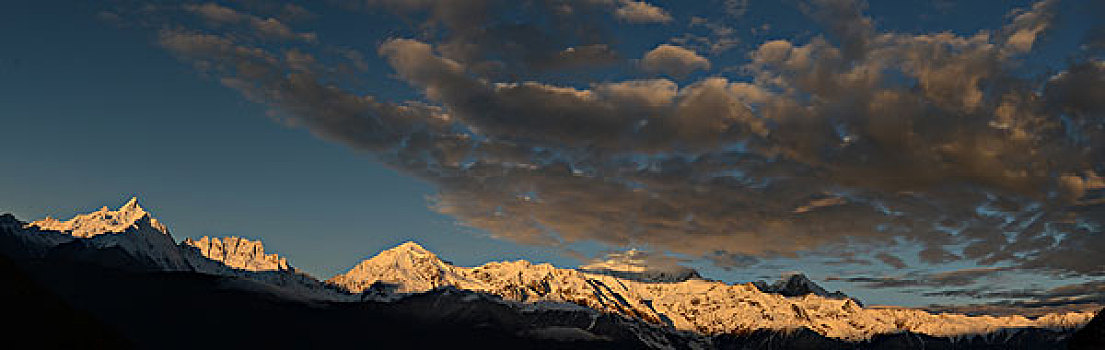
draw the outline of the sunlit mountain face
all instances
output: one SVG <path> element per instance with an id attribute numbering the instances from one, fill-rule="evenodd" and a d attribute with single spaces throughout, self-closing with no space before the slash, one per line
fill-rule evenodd
<path id="1" fill-rule="evenodd" d="M 977 2 L 824 0 L 752 1 L 511 0 L 124 1 L 0 4 L 7 49 L 0 53 L 0 149 L 9 150 L 0 184 L 0 221 L 9 280 L 85 330 L 105 326 L 103 344 L 158 348 L 160 337 L 127 318 L 153 317 L 145 311 L 103 316 L 130 295 L 173 288 L 196 291 L 195 303 L 240 313 L 236 321 L 380 318 L 395 334 L 426 320 L 453 333 L 496 337 L 504 345 L 689 348 L 772 347 L 913 348 L 921 338 L 950 346 L 1073 347 L 1094 345 L 1094 314 L 1105 302 L 1105 2 L 1087 0 Z M 253 345 L 347 344 L 313 332 L 299 344 L 291 334 Z M 161 222 L 132 199 L 117 209 L 95 208 L 134 196 L 156 210 Z M 180 319 L 200 321 L 207 316 L 197 308 Z M 139 298 L 153 310 L 178 307 Z M 86 300 L 77 287 L 104 298 Z"/>
<path id="2" fill-rule="evenodd" d="M 323 281 L 291 266 L 285 258 L 265 251 L 261 242 L 235 237 L 207 237 L 176 242 L 166 227 L 132 199 L 116 211 L 105 208 L 64 221 L 51 218 L 25 223 L 9 215 L 0 216 L 0 274 L 8 287 L 4 299 L 17 316 L 28 316 L 13 333 L 44 346 L 190 348 L 216 342 L 222 347 L 320 347 L 365 345 L 366 338 L 347 334 L 350 327 L 369 335 L 372 346 L 458 347 L 673 348 L 703 349 L 716 348 L 883 348 L 1040 349 L 1091 348 L 1101 344 L 1099 317 L 1089 312 L 1050 313 L 1036 317 L 965 315 L 896 307 L 864 307 L 862 302 L 838 291 L 830 293 L 800 273 L 769 285 L 764 282 L 733 284 L 706 279 L 694 273 L 642 273 L 621 268 L 610 259 L 599 268 L 563 269 L 527 261 L 493 262 L 472 268 L 455 266 L 414 242 L 406 242 L 361 262 L 348 271 Z M 167 331 L 198 322 L 229 331 L 167 343 Z M 51 335 L 68 322 L 86 331 Z M 277 323 L 297 332 L 284 334 L 270 327 Z M 433 338 L 410 336 L 410 332 L 435 334 Z"/>

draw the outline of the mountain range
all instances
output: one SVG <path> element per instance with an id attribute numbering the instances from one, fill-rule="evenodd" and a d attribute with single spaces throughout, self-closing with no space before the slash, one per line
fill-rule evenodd
<path id="1" fill-rule="evenodd" d="M 358 344 L 335 331 L 359 324 L 375 325 L 383 341 L 405 341 L 400 335 L 422 328 L 455 335 L 454 343 L 494 338 L 494 345 L 513 346 L 525 344 L 569 348 L 917 348 L 1062 348 L 1071 334 L 1089 322 L 1094 314 L 1073 312 L 1036 317 L 939 314 L 911 308 L 870 308 L 840 292 L 829 292 L 802 274 L 790 275 L 775 283 L 760 282 L 732 284 L 706 279 L 690 269 L 647 270 L 638 265 L 605 261 L 574 269 L 524 261 L 494 262 L 474 267 L 454 266 L 414 242 L 407 242 L 362 261 L 346 272 L 322 281 L 295 268 L 285 258 L 265 251 L 262 242 L 239 237 L 205 237 L 177 242 L 162 224 L 132 199 L 117 210 L 105 208 L 64 221 L 51 218 L 25 223 L 8 214 L 0 215 L 0 253 L 42 289 L 56 293 L 61 302 L 89 311 L 141 347 L 167 347 L 159 342 L 161 331 L 136 318 L 163 318 L 135 308 L 119 297 L 132 294 L 152 308 L 179 309 L 171 298 L 149 298 L 151 289 L 197 305 L 163 322 L 213 322 L 206 316 L 232 314 L 235 322 L 264 333 L 277 330 L 255 325 L 276 319 L 303 328 L 273 345 L 279 348 L 309 338 L 312 344 Z M 221 335 L 249 344 L 238 331 L 223 329 Z"/>

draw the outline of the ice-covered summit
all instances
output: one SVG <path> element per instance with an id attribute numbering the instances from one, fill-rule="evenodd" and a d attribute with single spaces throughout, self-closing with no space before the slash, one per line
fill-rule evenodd
<path id="1" fill-rule="evenodd" d="M 132 228 L 151 228 L 164 234 L 168 234 L 167 228 L 155 219 L 144 209 L 140 206 L 136 197 L 132 197 L 129 201 L 117 210 L 111 210 L 106 206 L 95 212 L 77 215 L 70 220 L 62 221 L 50 217 L 29 223 L 28 226 L 43 230 L 65 232 L 75 237 L 86 238 L 109 233 L 120 233 Z"/>
<path id="2" fill-rule="evenodd" d="M 439 258 L 433 253 L 414 242 L 406 242 L 395 247 L 381 252 L 372 258 L 362 261 L 346 273 L 331 278 L 330 282 L 340 285 L 352 291 L 359 292 L 378 282 L 390 284 L 398 286 L 398 292 L 411 292 L 424 291 L 448 285 L 467 285 L 467 278 L 457 273 L 457 268 Z"/>

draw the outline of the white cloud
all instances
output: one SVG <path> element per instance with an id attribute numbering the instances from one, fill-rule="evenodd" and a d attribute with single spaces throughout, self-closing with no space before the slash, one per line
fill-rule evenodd
<path id="1" fill-rule="evenodd" d="M 711 66 L 709 60 L 688 49 L 678 46 L 663 44 L 646 53 L 640 62 L 642 69 L 649 72 L 665 74 L 680 77 L 685 76 L 697 70 L 708 70 Z"/>
<path id="2" fill-rule="evenodd" d="M 672 17 L 663 9 L 645 2 L 639 1 L 624 1 L 614 12 L 615 16 L 620 19 L 632 23 L 666 23 L 672 21 Z"/>

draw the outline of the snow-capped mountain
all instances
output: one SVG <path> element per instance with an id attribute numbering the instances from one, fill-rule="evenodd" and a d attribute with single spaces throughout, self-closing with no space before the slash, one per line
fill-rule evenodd
<path id="1" fill-rule="evenodd" d="M 69 220 L 63 221 L 52 218 L 47 218 L 29 223 L 24 228 L 34 232 L 49 232 L 66 234 L 73 238 L 56 238 L 51 242 L 38 240 L 45 244 L 55 243 L 59 246 L 79 243 L 99 249 L 120 249 L 131 257 L 142 261 L 159 270 L 170 271 L 192 271 L 217 269 L 217 266 L 205 262 L 194 256 L 181 251 L 165 226 L 155 219 L 138 204 L 137 198 L 132 198 L 117 210 L 110 210 L 106 206 L 95 212 L 78 215 Z M 48 233 L 47 236 L 64 237 Z M 81 248 L 69 248 L 74 251 Z"/>
<path id="2" fill-rule="evenodd" d="M 130 270 L 181 271 L 233 277 L 239 278 L 228 281 L 229 287 L 263 292 L 297 300 L 353 300 L 353 296 L 294 269 L 284 258 L 274 254 L 266 254 L 262 242 L 233 237 L 220 238 L 204 237 L 198 240 L 187 239 L 179 244 L 173 239 L 168 229 L 139 205 L 137 198 L 133 198 L 116 211 L 105 207 L 95 212 L 77 215 L 72 219 L 63 221 L 49 218 L 25 224 L 10 215 L 0 216 L 0 229 L 8 234 L 2 238 L 19 240 L 19 249 L 2 249 L 10 256 L 42 258 L 56 258 L 90 262 L 105 266 Z"/>
<path id="3" fill-rule="evenodd" d="M 484 315 L 505 315 L 502 310 L 541 329 L 527 329 L 521 325 L 498 325 L 507 329 L 524 329 L 526 336 L 581 336 L 593 340 L 611 336 L 652 347 L 708 347 L 731 343 L 760 348 L 778 341 L 848 348 L 849 340 L 881 345 L 892 334 L 929 336 L 927 341 L 958 342 L 960 338 L 983 334 L 982 345 L 1015 338 L 1050 343 L 1091 320 L 1092 313 L 1051 314 L 1032 319 L 1020 316 L 993 317 L 940 314 L 906 308 L 867 308 L 839 292 L 829 292 L 801 274 L 790 275 L 775 283 L 730 284 L 700 278 L 695 271 L 659 260 L 660 270 L 637 251 L 615 254 L 575 270 L 524 261 L 494 262 L 475 267 L 455 267 L 412 241 L 384 251 L 325 282 L 295 270 L 285 258 L 266 252 L 261 242 L 236 237 L 188 239 L 178 245 L 166 229 L 133 199 L 117 210 L 104 209 L 63 221 L 50 218 L 26 224 L 9 215 L 0 215 L 0 253 L 9 257 L 34 260 L 52 260 L 102 266 L 124 274 L 128 271 L 170 271 L 217 276 L 215 288 L 277 297 L 272 300 L 305 302 L 312 305 L 344 305 L 358 310 L 357 301 L 401 308 L 419 304 L 417 312 L 438 317 L 461 317 L 450 313 L 459 310 Z M 462 303 L 444 308 L 427 300 L 450 300 Z"/>
<path id="4" fill-rule="evenodd" d="M 252 241 L 244 238 L 233 236 L 223 238 L 203 236 L 198 241 L 187 237 L 181 244 L 191 246 L 199 250 L 201 254 L 210 259 L 221 262 L 232 268 L 251 271 L 291 270 L 286 259 L 276 254 L 266 254 L 261 241 Z"/>
<path id="5" fill-rule="evenodd" d="M 996 317 L 977 317 L 953 314 L 936 314 L 914 309 L 866 309 L 850 299 L 819 295 L 828 293 L 804 277 L 791 278 L 777 285 L 785 291 L 812 291 L 796 298 L 765 292 L 753 284 L 731 284 L 700 279 L 688 279 L 676 282 L 647 282 L 523 261 L 495 262 L 472 268 L 452 266 L 413 242 L 408 242 L 362 262 L 349 271 L 328 280 L 355 292 L 370 292 L 377 296 L 382 291 L 401 293 L 423 292 L 446 286 L 492 294 L 511 301 L 534 304 L 567 303 L 705 334 L 743 333 L 759 329 L 780 330 L 807 328 L 827 337 L 850 340 L 863 340 L 879 334 L 912 332 L 941 337 L 988 333 L 1005 329 L 1034 327 L 1060 329 L 1077 328 L 1094 316 L 1089 313 L 1055 314 L 1033 319 L 1018 316 Z"/>
<path id="6" fill-rule="evenodd" d="M 165 235 L 169 235 L 167 228 L 151 216 L 140 206 L 136 197 L 132 197 L 129 201 L 117 210 L 110 210 L 106 205 L 96 212 L 78 215 L 68 221 L 61 221 L 48 217 L 44 219 L 32 222 L 28 226 L 36 227 L 43 230 L 64 232 L 75 237 L 87 238 L 110 233 L 122 233 L 129 229 L 148 227 Z"/>
<path id="7" fill-rule="evenodd" d="M 445 286 L 452 286 L 462 289 L 471 289 L 480 283 L 470 279 L 455 267 L 441 260 L 433 253 L 413 242 L 408 242 L 381 252 L 374 257 L 363 261 L 346 273 L 332 277 L 328 281 L 354 292 L 362 292 L 378 282 L 394 286 L 393 291 L 399 293 L 413 293 L 426 291 Z"/>

